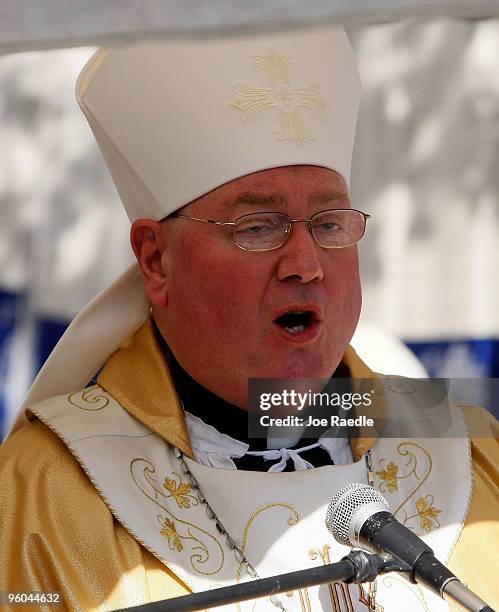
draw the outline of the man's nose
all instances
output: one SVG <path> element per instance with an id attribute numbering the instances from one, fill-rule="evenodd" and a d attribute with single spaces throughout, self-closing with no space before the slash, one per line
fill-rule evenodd
<path id="1" fill-rule="evenodd" d="M 279 255 L 279 259 L 277 267 L 277 277 L 280 281 L 291 280 L 295 280 L 303 284 L 322 281 L 324 275 L 319 256 L 321 248 L 316 242 L 309 230 L 307 223 L 300 222 L 298 223 L 293 223 L 290 229 L 290 234 L 286 242 L 278 251 Z"/>

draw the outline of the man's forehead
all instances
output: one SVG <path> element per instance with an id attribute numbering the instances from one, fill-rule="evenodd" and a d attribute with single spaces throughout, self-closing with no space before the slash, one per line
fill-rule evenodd
<path id="1" fill-rule="evenodd" d="M 263 191 L 247 191 L 226 203 L 232 208 L 236 208 L 239 206 L 252 206 L 256 208 L 264 206 L 274 206 L 285 207 L 291 203 L 289 196 L 281 192 L 269 193 L 268 194 Z M 334 205 L 335 202 L 340 205 L 349 201 L 348 194 L 344 191 L 332 190 L 326 187 L 321 190 L 320 188 L 310 193 L 306 194 L 305 202 L 312 205 L 325 205 L 329 204 Z"/>
<path id="2" fill-rule="evenodd" d="M 208 208 L 214 212 L 228 211 L 236 211 L 240 209 L 265 207 L 282 209 L 294 204 L 299 199 L 301 203 L 312 205 L 329 205 L 341 207 L 348 206 L 349 202 L 347 185 L 342 176 L 330 169 L 314 166 L 293 166 L 269 169 L 248 175 L 234 180 L 220 187 L 191 203 L 195 209 Z"/>

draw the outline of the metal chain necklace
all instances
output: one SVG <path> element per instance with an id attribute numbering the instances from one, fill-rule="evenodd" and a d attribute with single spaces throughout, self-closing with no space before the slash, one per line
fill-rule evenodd
<path id="1" fill-rule="evenodd" d="M 179 462 L 182 473 L 189 479 L 191 487 L 196 491 L 197 499 L 205 506 L 207 517 L 215 522 L 215 526 L 220 535 L 225 537 L 226 544 L 234 553 L 237 562 L 244 566 L 249 576 L 253 579 L 259 579 L 261 578 L 253 565 L 249 562 L 244 553 L 229 534 L 204 495 L 198 482 L 187 465 L 182 451 L 175 447 L 174 454 Z M 376 591 L 376 583 L 371 583 L 367 595 L 370 612 L 376 612 L 376 607 L 375 599 Z M 365 457 L 367 470 L 368 484 L 372 485 L 373 481 L 373 475 L 370 450 L 366 452 Z M 272 604 L 283 612 L 287 612 L 284 605 L 277 596 L 273 595 L 269 597 Z"/>
<path id="2" fill-rule="evenodd" d="M 227 531 L 211 506 L 203 494 L 197 480 L 190 470 L 184 458 L 183 454 L 178 448 L 174 448 L 174 453 L 180 464 L 181 471 L 189 478 L 191 486 L 196 492 L 199 502 L 205 506 L 206 512 L 209 519 L 215 521 L 215 526 L 220 535 L 224 536 L 228 547 L 233 550 L 237 562 L 244 566 L 247 572 L 251 578 L 256 579 L 261 578 L 253 565 L 249 562 L 244 553 L 238 546 Z M 272 604 L 283 612 L 287 612 L 281 601 L 274 595 L 269 597 Z"/>

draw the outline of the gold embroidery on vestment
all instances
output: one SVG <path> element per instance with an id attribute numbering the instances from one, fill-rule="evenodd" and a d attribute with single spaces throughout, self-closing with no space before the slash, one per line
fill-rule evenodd
<path id="1" fill-rule="evenodd" d="M 397 484 L 398 476 L 398 466 L 391 460 L 387 465 L 378 471 L 375 472 L 377 476 L 381 479 L 380 490 L 382 493 L 387 491 L 391 493 L 398 491 L 398 482 Z M 381 459 L 380 464 L 384 463 L 385 459 Z"/>
<path id="2" fill-rule="evenodd" d="M 387 463 L 387 458 L 381 458 L 378 462 L 380 469 L 375 472 L 380 480 L 378 488 L 381 492 L 393 494 L 398 491 L 398 481 L 408 478 L 414 478 L 417 484 L 397 507 L 393 513 L 396 517 L 399 513 L 401 521 L 405 526 L 410 526 L 411 521 L 418 518 L 421 529 L 428 532 L 440 526 L 438 516 L 442 511 L 434 505 L 435 498 L 433 494 L 415 496 L 431 475 L 433 465 L 431 456 L 425 448 L 413 442 L 403 442 L 398 445 L 396 450 L 399 455 L 407 459 L 402 469 L 392 459 Z"/>
<path id="3" fill-rule="evenodd" d="M 289 70 L 292 66 L 291 55 L 271 50 L 262 55 L 254 56 L 253 61 L 257 67 L 263 69 L 271 87 L 263 88 L 252 87 L 245 84 L 239 84 L 232 87 L 237 96 L 231 106 L 239 110 L 243 121 L 253 120 L 260 111 L 271 108 L 276 108 L 280 115 L 280 126 L 273 131 L 279 141 L 291 139 L 298 143 L 302 143 L 304 139 L 315 140 L 315 133 L 304 121 L 299 109 L 306 108 L 317 110 L 321 116 L 325 115 L 326 102 L 320 94 L 320 88 L 318 84 L 312 83 L 305 87 L 294 87 L 290 85 Z"/>
<path id="4" fill-rule="evenodd" d="M 332 582 L 327 585 L 331 604 L 333 612 L 354 612 L 355 609 L 351 597 L 350 586 L 342 582 Z M 326 544 L 320 550 L 319 548 L 311 549 L 308 554 L 310 559 L 314 561 L 320 557 L 323 565 L 327 565 L 331 563 L 329 554 L 330 546 Z M 366 595 L 361 585 L 351 586 L 357 589 L 358 601 L 366 606 L 370 610 L 370 601 L 369 596 L 371 585 L 369 585 L 369 591 Z M 383 612 L 383 608 L 376 604 L 376 612 Z M 306 586 L 303 590 L 308 595 Z"/>
<path id="5" fill-rule="evenodd" d="M 183 549 L 183 546 L 180 541 L 174 522 L 167 517 L 163 517 L 158 514 L 158 521 L 162 527 L 160 532 L 168 541 L 171 550 L 175 550 L 180 553 Z"/>
<path id="6" fill-rule="evenodd" d="M 101 410 L 109 405 L 109 399 L 98 384 L 70 394 L 67 398 L 70 404 L 81 410 L 90 411 L 96 411 Z"/>
<path id="7" fill-rule="evenodd" d="M 103 501 L 109 509 L 111 513 L 114 517 L 132 537 L 136 541 L 163 564 L 170 569 L 169 563 L 158 554 L 156 550 L 151 547 L 123 520 L 118 511 L 112 504 L 97 481 L 75 449 L 71 442 L 43 415 L 32 407 L 30 407 L 31 412 L 53 432 L 57 436 L 61 439 L 78 462 Z M 182 580 L 192 592 L 194 589 L 188 578 L 183 576 Z"/>
<path id="8" fill-rule="evenodd" d="M 243 531 L 242 542 L 240 549 L 245 555 L 247 544 L 248 544 L 249 534 L 254 522 L 259 515 L 264 512 L 273 508 L 287 508 L 292 514 L 286 521 L 289 526 L 294 526 L 299 522 L 300 518 L 298 511 L 289 504 L 282 502 L 273 502 L 265 505 L 259 508 L 254 512 L 250 516 Z M 241 577 L 241 573 L 243 562 L 240 561 L 236 572 L 236 581 L 239 582 Z"/>
<path id="9" fill-rule="evenodd" d="M 302 610 L 302 612 L 312 612 L 312 610 L 307 589 L 305 588 L 306 589 L 301 589 L 298 591 L 299 595 L 300 603 Z M 292 591 L 289 595 L 291 597 L 292 595 Z"/>
<path id="10" fill-rule="evenodd" d="M 440 523 L 437 517 L 442 512 L 433 505 L 434 501 L 434 496 L 430 494 L 426 496 L 418 498 L 415 503 L 420 521 L 422 529 L 429 532 L 433 529 L 440 527 Z"/>
<path id="11" fill-rule="evenodd" d="M 188 509 L 192 506 L 197 506 L 199 502 L 196 496 L 191 493 L 192 485 L 188 483 L 183 483 L 180 475 L 176 472 L 172 472 L 172 476 L 176 478 L 170 478 L 166 477 L 163 484 L 164 488 L 170 492 L 169 497 L 173 497 L 179 508 L 184 508 Z"/>
<path id="12" fill-rule="evenodd" d="M 213 575 L 220 571 L 224 563 L 224 551 L 222 546 L 215 536 L 201 527 L 180 518 L 173 513 L 162 500 L 174 499 L 178 507 L 185 511 L 196 505 L 188 498 L 192 497 L 188 483 L 183 483 L 180 475 L 173 471 L 171 475 L 177 478 L 165 478 L 163 486 L 159 485 L 154 476 L 156 470 L 154 466 L 149 460 L 139 457 L 133 459 L 130 464 L 130 473 L 133 481 L 142 494 L 166 513 L 157 516 L 161 535 L 167 539 L 170 550 L 178 552 L 182 552 L 184 548 L 184 542 L 191 542 L 191 547 L 189 561 L 193 570 L 202 575 Z M 212 561 L 215 553 L 219 555 L 220 559 L 215 568 L 210 570 L 204 568 L 208 561 Z M 139 477 L 143 477 L 144 482 L 139 482 Z M 173 490 L 177 491 L 177 497 L 175 497 Z M 169 480 L 169 487 L 165 484 Z"/>
<path id="13" fill-rule="evenodd" d="M 411 395 L 415 393 L 416 389 L 415 385 L 405 380 L 399 380 L 389 384 L 388 387 L 390 391 L 404 395 Z"/>
<path id="14" fill-rule="evenodd" d="M 240 549 L 243 554 L 246 554 L 246 550 L 248 543 L 250 531 L 257 517 L 264 512 L 274 508 L 283 508 L 288 509 L 291 513 L 286 522 L 290 526 L 294 526 L 299 522 L 300 518 L 299 512 L 295 508 L 288 504 L 283 502 L 273 502 L 265 505 L 259 508 L 251 514 L 243 531 L 242 541 Z M 244 562 L 240 560 L 236 572 L 236 582 L 239 583 L 241 579 L 241 573 Z M 237 604 L 237 610 L 240 612 L 241 608 L 240 604 Z M 253 605 L 253 610 L 258 601 L 258 599 Z M 269 598 L 265 598 L 266 601 L 270 601 Z"/>

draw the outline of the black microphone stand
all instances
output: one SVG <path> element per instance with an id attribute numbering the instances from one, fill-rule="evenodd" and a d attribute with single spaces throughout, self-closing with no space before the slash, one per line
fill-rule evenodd
<path id="1" fill-rule="evenodd" d="M 126 609 L 138 612 L 193 612 L 253 599 L 266 596 L 272 596 L 282 592 L 287 592 L 306 587 L 332 582 L 357 583 L 370 582 L 374 580 L 378 574 L 394 571 L 409 572 L 411 568 L 394 560 L 388 555 L 371 554 L 361 550 L 353 550 L 339 562 L 305 570 L 297 571 L 229 586 L 134 607 Z"/>

